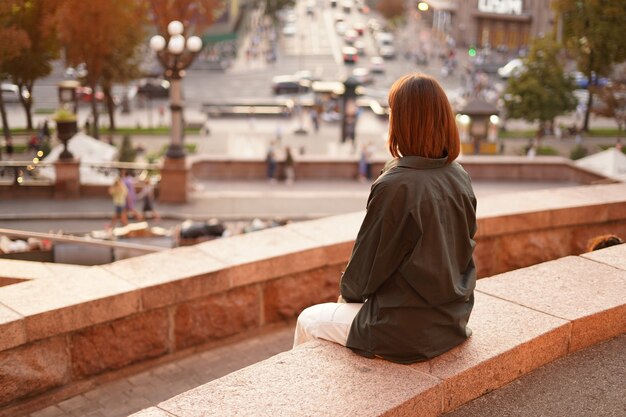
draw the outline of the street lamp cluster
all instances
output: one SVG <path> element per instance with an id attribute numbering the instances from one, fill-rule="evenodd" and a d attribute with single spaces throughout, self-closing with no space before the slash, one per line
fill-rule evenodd
<path id="1" fill-rule="evenodd" d="M 182 144 L 183 125 L 181 84 L 181 80 L 185 73 L 185 69 L 189 67 L 202 48 L 202 40 L 197 36 L 184 37 L 184 25 L 179 21 L 173 21 L 168 24 L 168 38 L 158 35 L 153 36 L 150 40 L 150 47 L 156 54 L 159 61 L 165 70 L 165 77 L 170 80 L 170 108 L 172 116 L 171 133 L 171 141 L 166 154 L 167 158 L 184 158 L 185 154 Z"/>

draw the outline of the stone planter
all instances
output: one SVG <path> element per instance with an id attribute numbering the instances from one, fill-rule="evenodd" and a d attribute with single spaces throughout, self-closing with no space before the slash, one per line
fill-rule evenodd
<path id="1" fill-rule="evenodd" d="M 67 147 L 68 140 L 72 137 L 77 133 L 77 120 L 71 121 L 56 121 L 57 133 L 57 137 L 63 142 L 64 148 L 62 152 L 59 157 L 59 159 L 73 159 L 73 156 Z"/>

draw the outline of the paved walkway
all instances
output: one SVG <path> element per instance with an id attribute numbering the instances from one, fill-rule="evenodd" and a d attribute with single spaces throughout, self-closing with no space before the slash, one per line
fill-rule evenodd
<path id="1" fill-rule="evenodd" d="M 27 415 L 33 417 L 121 417 L 126 416 L 170 398 L 181 393 L 292 348 L 293 339 L 293 325 L 286 325 L 260 335 L 235 342 L 227 343 L 219 347 L 185 357 L 115 381 L 103 384 L 94 389 Z"/>

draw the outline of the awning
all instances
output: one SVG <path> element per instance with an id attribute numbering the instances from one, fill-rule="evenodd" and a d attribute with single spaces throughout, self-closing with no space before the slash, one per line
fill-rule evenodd
<path id="1" fill-rule="evenodd" d="M 226 32 L 224 33 L 208 33 L 201 36 L 203 44 L 204 45 L 212 43 L 235 40 L 237 39 L 237 32 Z"/>

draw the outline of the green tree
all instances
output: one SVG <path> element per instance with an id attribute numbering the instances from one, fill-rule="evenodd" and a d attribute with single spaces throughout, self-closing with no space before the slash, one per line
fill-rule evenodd
<path id="1" fill-rule="evenodd" d="M 55 28 L 55 18 L 57 2 L 48 0 L 15 0 L 12 5 L 9 21 L 10 25 L 26 34 L 29 41 L 29 47 L 21 48 L 18 55 L 9 60 L 4 64 L 4 68 L 13 83 L 17 85 L 20 91 L 19 97 L 25 112 L 27 128 L 33 130 L 32 114 L 33 97 L 32 93 L 35 81 L 50 74 L 52 70 L 51 61 L 59 56 L 59 48 Z"/>
<path id="2" fill-rule="evenodd" d="M 112 88 L 115 83 L 125 84 L 141 76 L 141 65 L 145 48 L 145 41 L 147 17 L 147 4 L 141 1 L 127 2 L 127 7 L 121 10 L 117 17 L 118 29 L 117 46 L 112 50 L 108 60 L 104 61 L 100 83 L 103 93 L 109 119 L 109 130 L 115 130 L 116 126 L 115 119 L 115 103 L 112 93 Z"/>
<path id="3" fill-rule="evenodd" d="M 601 100 L 593 106 L 592 110 L 595 114 L 606 117 L 610 117 L 614 119 L 618 126 L 618 130 L 622 135 L 626 122 L 626 63 L 617 65 L 612 75 L 612 83 L 606 86 L 598 87 L 591 87 L 594 93 Z"/>
<path id="4" fill-rule="evenodd" d="M 551 125 L 555 117 L 575 109 L 577 101 L 573 93 L 575 87 L 573 81 L 564 75 L 563 68 L 558 57 L 560 49 L 558 45 L 549 39 L 540 37 L 533 42 L 529 56 L 525 61 L 525 70 L 515 77 L 510 78 L 504 94 L 504 102 L 508 116 L 512 118 L 519 118 L 532 122 L 539 121 L 540 129 L 547 123 Z"/>
<path id="5" fill-rule="evenodd" d="M 111 62 L 122 65 L 120 61 L 116 59 L 119 50 L 125 48 L 124 43 L 128 41 L 128 29 L 137 29 L 127 18 L 129 10 L 136 10 L 135 5 L 142 0 L 118 0 L 96 1 L 72 0 L 61 0 L 61 5 L 58 13 L 59 21 L 58 29 L 60 38 L 66 52 L 66 58 L 69 64 L 74 65 L 84 63 L 87 70 L 84 82 L 92 90 L 91 111 L 93 119 L 92 132 L 94 137 L 99 138 L 99 110 L 95 97 L 98 86 L 102 83 Z"/>
<path id="6" fill-rule="evenodd" d="M 265 0 L 265 7 L 264 11 L 266 15 L 270 16 L 275 21 L 277 21 L 277 13 L 281 10 L 288 7 L 295 7 L 295 0 Z"/>
<path id="7" fill-rule="evenodd" d="M 201 36 L 208 26 L 212 24 L 216 17 L 220 16 L 225 10 L 226 5 L 231 3 L 224 0 L 144 0 L 148 3 L 154 25 L 160 35 L 166 36 L 168 23 L 176 19 L 184 24 L 186 36 L 194 35 Z"/>
<path id="8" fill-rule="evenodd" d="M 376 3 L 376 8 L 386 19 L 390 20 L 394 20 L 398 18 L 402 18 L 405 14 L 405 2 L 402 0 L 381 0 Z"/>
<path id="9" fill-rule="evenodd" d="M 0 43 L 0 82 L 8 78 L 7 67 L 8 63 L 17 57 L 22 50 L 30 47 L 30 41 L 26 32 L 20 28 L 16 27 L 11 23 L 13 11 L 13 3 L 0 1 L 0 39 L 3 39 Z M 4 137 L 8 139 L 11 135 L 5 106 L 3 100 L 2 94 L 0 94 L 0 116 L 2 123 Z"/>
<path id="10" fill-rule="evenodd" d="M 624 40 L 624 29 L 626 25 L 626 10 L 623 0 L 554 0 L 553 6 L 562 25 L 563 41 L 568 51 L 575 58 L 579 70 L 584 73 L 588 81 L 588 85 L 592 85 L 594 73 L 597 77 L 608 76 L 611 72 L 613 64 L 626 60 L 626 44 Z M 588 131 L 589 127 L 589 117 L 593 104 L 593 92 L 590 88 L 584 121 L 583 130 Z"/>

